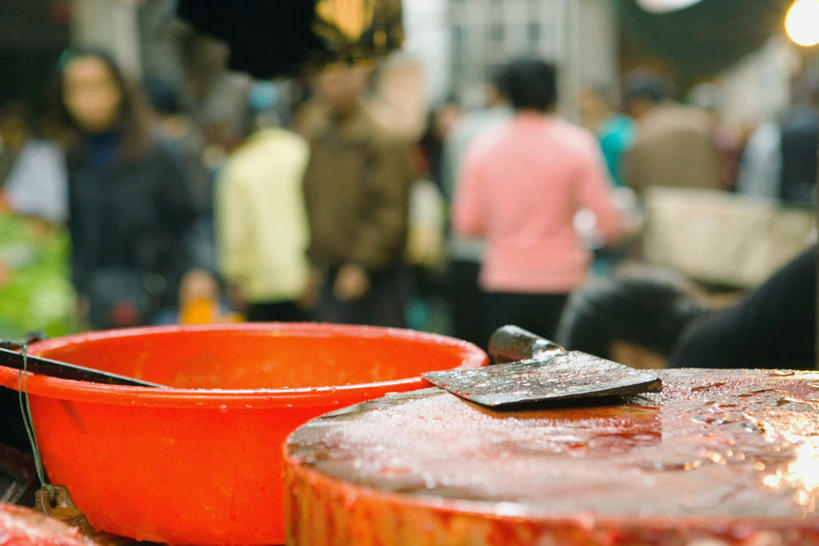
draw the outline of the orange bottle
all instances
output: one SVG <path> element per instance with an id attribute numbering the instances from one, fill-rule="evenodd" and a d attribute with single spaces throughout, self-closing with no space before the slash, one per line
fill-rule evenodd
<path id="1" fill-rule="evenodd" d="M 209 298 L 198 298 L 189 301 L 180 308 L 179 319 L 180 324 L 189 325 L 193 325 L 212 324 L 220 321 L 220 313 L 217 301 Z"/>

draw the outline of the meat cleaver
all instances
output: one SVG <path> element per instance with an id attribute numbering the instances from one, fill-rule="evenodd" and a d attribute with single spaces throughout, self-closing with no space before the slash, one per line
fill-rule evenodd
<path id="1" fill-rule="evenodd" d="M 489 351 L 494 364 L 487 367 L 430 372 L 421 374 L 427 381 L 471 402 L 494 409 L 504 409 L 515 406 L 570 400 L 631 395 L 662 389 L 661 380 L 652 371 L 636 369 L 579 351 L 568 351 L 556 344 L 514 325 L 500 327 L 490 338 Z"/>

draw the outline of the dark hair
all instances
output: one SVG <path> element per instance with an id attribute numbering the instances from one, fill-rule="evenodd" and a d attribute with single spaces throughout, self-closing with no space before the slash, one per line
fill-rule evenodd
<path id="1" fill-rule="evenodd" d="M 81 138 L 82 130 L 73 118 L 64 101 L 65 71 L 72 61 L 83 58 L 94 58 L 100 60 L 108 69 L 121 96 L 120 107 L 116 128 L 122 132 L 124 153 L 134 155 L 145 149 L 150 141 L 149 130 L 149 110 L 143 97 L 137 89 L 130 85 L 112 57 L 104 50 L 83 46 L 68 49 L 62 53 L 58 61 L 53 97 L 53 113 L 50 120 L 53 126 L 52 131 L 56 133 L 56 137 L 66 148 L 69 153 L 75 150 Z"/>
<path id="2" fill-rule="evenodd" d="M 546 111 L 552 108 L 557 100 L 556 69 L 554 65 L 543 60 L 525 57 L 521 57 L 510 62 L 505 69 L 499 72 L 495 80 L 499 90 L 511 103 L 515 110 L 531 109 L 541 111 Z"/>
<path id="3" fill-rule="evenodd" d="M 491 69 L 489 83 L 501 96 L 508 100 L 509 91 L 507 77 L 508 65 L 502 65 L 500 66 L 496 66 Z"/>
<path id="4" fill-rule="evenodd" d="M 571 350 L 578 350 L 610 359 L 609 350 L 611 343 L 618 340 L 636 344 L 668 357 L 682 332 L 689 323 L 706 312 L 706 308 L 697 301 L 690 292 L 671 279 L 658 275 L 633 274 L 625 276 L 596 280 L 572 295 L 562 315 L 556 341 Z"/>
<path id="5" fill-rule="evenodd" d="M 659 76 L 642 71 L 636 71 L 627 76 L 624 85 L 624 94 L 626 105 L 636 99 L 646 99 L 655 102 L 663 101 L 668 95 L 668 91 L 666 83 Z"/>

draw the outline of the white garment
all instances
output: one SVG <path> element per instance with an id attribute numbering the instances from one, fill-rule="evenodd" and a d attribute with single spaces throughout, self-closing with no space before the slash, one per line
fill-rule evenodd
<path id="1" fill-rule="evenodd" d="M 478 110 L 465 114 L 455 125 L 445 140 L 443 149 L 442 182 L 442 187 L 449 200 L 453 198 L 456 192 L 463 158 L 471 142 L 479 135 L 485 131 L 510 120 L 513 115 L 512 110 L 505 106 L 497 106 L 484 110 Z M 451 234 L 448 245 L 448 250 L 451 257 L 457 260 L 480 262 L 485 251 L 485 242 L 481 239 L 464 237 Z"/>
<path id="2" fill-rule="evenodd" d="M 745 195 L 775 199 L 779 199 L 782 162 L 780 147 L 781 143 L 781 133 L 777 123 L 769 122 L 761 125 L 754 130 L 749 139 L 742 157 L 740 168 L 738 175 L 737 192 Z"/>
<path id="3" fill-rule="evenodd" d="M 64 223 L 68 217 L 67 175 L 64 156 L 59 147 L 49 142 L 40 140 L 30 140 L 23 149 L 9 176 L 6 187 L 12 209 L 19 214 L 39 217 L 55 224 Z"/>

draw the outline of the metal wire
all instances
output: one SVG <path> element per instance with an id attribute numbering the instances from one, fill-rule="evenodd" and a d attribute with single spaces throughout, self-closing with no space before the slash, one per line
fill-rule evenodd
<path id="1" fill-rule="evenodd" d="M 32 417 L 27 382 L 27 356 L 28 344 L 26 340 L 20 343 L 23 365 L 18 375 L 18 398 L 22 416 L 27 435 L 32 448 L 33 455 L 36 471 L 41 487 L 47 491 L 52 499 L 56 495 L 53 486 L 49 484 L 46 476 L 36 436 L 35 426 Z"/>

